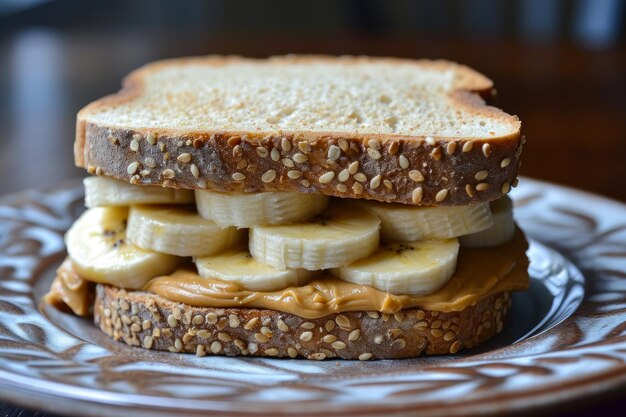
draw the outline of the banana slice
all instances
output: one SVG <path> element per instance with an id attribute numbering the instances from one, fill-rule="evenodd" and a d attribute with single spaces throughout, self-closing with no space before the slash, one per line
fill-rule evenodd
<path id="1" fill-rule="evenodd" d="M 230 194 L 201 190 L 196 190 L 196 202 L 198 211 L 202 217 L 213 221 L 222 227 L 235 226 L 240 228 L 284 224 L 305 220 L 316 215 L 327 206 L 329 198 L 323 195 L 292 192 L 271 192 L 236 194 Z"/>
<path id="2" fill-rule="evenodd" d="M 507 242 L 513 239 L 516 227 L 513 216 L 513 205 L 511 200 L 508 196 L 504 196 L 490 203 L 490 207 L 493 219 L 493 225 L 487 229 L 481 232 L 461 237 L 460 240 L 461 246 L 468 247 L 493 247 Z"/>
<path id="3" fill-rule="evenodd" d="M 395 294 L 403 294 L 423 295 L 433 293 L 443 286 L 452 276 L 455 271 L 459 247 L 458 238 L 443 240 L 426 240 L 414 242 L 401 242 L 384 244 L 373 254 L 366 258 L 358 260 L 350 265 L 331 270 L 331 273 L 346 281 L 371 286 L 379 290 Z"/>
<path id="4" fill-rule="evenodd" d="M 468 206 L 436 207 L 419 207 L 401 204 L 369 202 L 357 203 L 377 214 L 381 221 L 381 235 L 384 240 L 391 241 L 415 241 L 423 239 L 445 239 L 478 232 L 486 229 L 492 225 L 492 221 L 488 203 L 481 203 Z"/>
<path id="5" fill-rule="evenodd" d="M 193 191 L 189 190 L 169 188 L 157 186 L 145 186 L 135 185 L 122 181 L 110 178 L 92 176 L 84 179 L 83 182 L 85 189 L 85 206 L 89 208 L 105 206 L 126 206 L 134 204 L 186 204 L 194 202 L 194 198 Z"/>
<path id="6" fill-rule="evenodd" d="M 292 268 L 303 268 L 309 270 L 327 269 L 346 265 L 356 260 L 367 256 L 377 249 L 379 241 L 379 219 L 372 213 L 350 204 L 332 202 L 322 214 L 305 222 L 282 226 L 255 227 L 250 230 L 249 250 L 252 255 L 257 261 L 279 269 Z"/>
<path id="7" fill-rule="evenodd" d="M 169 255 L 144 250 L 126 241 L 126 225 L 128 209 L 124 207 L 90 208 L 75 222 L 65 236 L 66 245 L 71 260 L 76 270 L 81 277 L 87 280 L 102 283 L 106 283 L 125 288 L 134 289 L 139 289 L 149 280 L 157 276 L 169 273 L 180 263 L 181 258 Z"/>
<path id="8" fill-rule="evenodd" d="M 267 265 L 257 262 L 250 254 L 247 248 L 232 248 L 213 256 L 198 258 L 195 261 L 199 274 L 206 278 L 213 278 L 234 283 L 247 290 L 254 291 L 277 291 L 292 286 L 300 286 L 305 284 L 313 277 L 314 272 L 301 269 L 291 269 L 279 270 Z"/>
<path id="9" fill-rule="evenodd" d="M 179 256 L 208 256 L 221 251 L 245 239 L 246 233 L 233 227 L 222 229 L 214 223 L 199 216 L 196 212 L 194 207 L 186 206 L 171 206 L 155 205 L 153 206 L 131 206 L 128 220 L 127 237 L 130 242 L 144 249 Z"/>

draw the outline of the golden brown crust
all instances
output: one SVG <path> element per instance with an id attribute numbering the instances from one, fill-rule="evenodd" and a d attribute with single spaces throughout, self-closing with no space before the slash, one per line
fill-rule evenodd
<path id="1" fill-rule="evenodd" d="M 416 61 L 388 58 L 344 57 L 342 63 L 358 63 L 369 60 L 384 60 L 399 65 L 415 65 L 448 68 L 453 66 L 460 75 L 456 82 L 458 90 L 449 93 L 457 105 L 467 110 L 511 125 L 512 135 L 476 139 L 439 137 L 421 137 L 384 134 L 357 135 L 333 132 L 283 132 L 279 133 L 202 131 L 148 128 L 132 130 L 90 122 L 87 117 L 90 112 L 128 101 L 141 93 L 145 74 L 165 66 L 178 65 L 199 61 L 211 65 L 220 65 L 247 58 L 235 57 L 200 57 L 164 61 L 150 64 L 131 73 L 124 81 L 124 87 L 120 92 L 92 103 L 78 113 L 75 149 L 75 163 L 91 172 L 129 181 L 134 184 L 158 184 L 171 187 L 194 189 L 204 188 L 227 192 L 291 191 L 320 193 L 332 196 L 424 205 L 461 205 L 493 200 L 507 192 L 516 179 L 522 145 L 517 118 L 485 104 L 476 93 L 484 95 L 492 90 L 492 81 L 467 67 L 445 61 Z M 277 62 L 300 62 L 310 60 L 336 60 L 330 57 L 291 56 L 270 58 Z M 488 173 L 486 178 L 478 180 L 476 174 L 483 171 Z M 135 162 L 139 163 L 137 170 L 128 168 Z"/>
<path id="2" fill-rule="evenodd" d="M 276 357 L 302 357 L 319 360 L 329 358 L 358 359 L 385 359 L 415 357 L 424 354 L 447 354 L 478 345 L 501 331 L 511 300 L 508 293 L 495 294 L 460 312 L 441 313 L 417 309 L 404 310 L 394 315 L 388 315 L 375 312 L 352 312 L 331 315 L 320 319 L 305 319 L 295 315 L 269 310 L 235 308 L 231 309 L 201 308 L 173 302 L 154 294 L 137 291 L 128 291 L 115 287 L 97 284 L 94 312 L 95 323 L 109 336 L 133 346 L 176 352 L 196 353 L 201 356 L 213 354 L 232 356 L 241 355 Z"/>

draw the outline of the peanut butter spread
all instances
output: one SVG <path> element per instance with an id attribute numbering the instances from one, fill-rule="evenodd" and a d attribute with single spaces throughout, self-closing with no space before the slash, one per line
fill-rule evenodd
<path id="1" fill-rule="evenodd" d="M 461 248 L 459 252 L 456 273 L 444 286 L 433 294 L 419 296 L 409 295 L 395 295 L 380 291 L 372 287 L 345 282 L 325 273 L 302 287 L 292 287 L 273 292 L 257 292 L 245 290 L 236 285 L 213 279 L 201 278 L 192 264 L 179 268 L 170 275 L 154 278 L 145 285 L 144 290 L 174 301 L 199 307 L 210 307 L 223 308 L 234 307 L 270 309 L 288 313 L 311 319 L 323 317 L 330 314 L 351 311 L 376 311 L 391 314 L 403 309 L 420 307 L 424 309 L 443 312 L 463 310 L 490 295 L 502 292 L 526 290 L 529 284 L 528 261 L 525 254 L 527 243 L 522 232 L 518 229 L 513 240 L 505 244 L 491 248 Z M 61 299 L 77 314 L 81 314 L 73 306 L 84 307 L 85 291 L 79 286 L 75 294 L 66 279 L 73 280 L 75 274 L 69 273 L 71 265 L 66 261 L 60 269 L 48 299 Z"/>
<path id="2" fill-rule="evenodd" d="M 45 302 L 58 308 L 66 307 L 72 310 L 76 315 L 83 316 L 88 315 L 92 305 L 93 297 L 92 285 L 87 281 L 83 280 L 75 271 L 68 257 L 57 270 L 57 275 L 52 284 L 50 290 L 44 298 Z"/>

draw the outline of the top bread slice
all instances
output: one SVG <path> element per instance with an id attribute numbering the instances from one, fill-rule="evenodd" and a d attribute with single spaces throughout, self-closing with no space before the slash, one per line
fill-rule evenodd
<path id="1" fill-rule="evenodd" d="M 125 78 L 122 91 L 92 103 L 78 112 L 75 163 L 93 173 L 126 180 L 132 183 L 194 189 L 203 188 L 227 192 L 291 191 L 421 205 L 463 205 L 493 200 L 508 192 L 516 178 L 522 146 L 519 119 L 484 103 L 494 90 L 491 80 L 469 68 L 452 62 L 359 57 L 288 56 L 260 60 L 237 57 L 211 56 L 160 61 L 140 68 Z"/>

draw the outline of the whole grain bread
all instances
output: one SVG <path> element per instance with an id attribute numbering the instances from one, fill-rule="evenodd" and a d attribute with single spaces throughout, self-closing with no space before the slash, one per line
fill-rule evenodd
<path id="1" fill-rule="evenodd" d="M 212 56 L 157 62 L 136 70 L 127 77 L 120 92 L 92 103 L 78 113 L 75 152 L 75 163 L 93 174 L 110 176 L 134 183 L 193 189 L 210 189 L 228 192 L 292 191 L 420 205 L 461 205 L 493 200 L 505 193 L 515 184 L 523 142 L 518 118 L 486 105 L 481 97 L 489 96 L 493 88 L 492 82 L 481 74 L 461 65 L 444 61 L 410 60 L 356 57 L 285 56 L 264 60 Z"/>
<path id="2" fill-rule="evenodd" d="M 392 315 L 375 312 L 349 312 L 331 315 L 318 319 L 307 319 L 291 314 L 263 309 L 230 308 L 224 309 L 195 307 L 174 302 L 152 293 L 125 290 L 112 286 L 97 284 L 93 319 L 103 332 L 117 340 L 134 346 L 177 353 L 194 353 L 200 356 L 209 355 L 283 357 L 317 359 L 335 358 L 369 360 L 416 357 L 422 354 L 433 355 L 455 353 L 461 349 L 476 346 L 500 332 L 512 301 L 508 292 L 491 295 L 459 312 L 440 312 L 417 309 L 404 310 Z"/>

